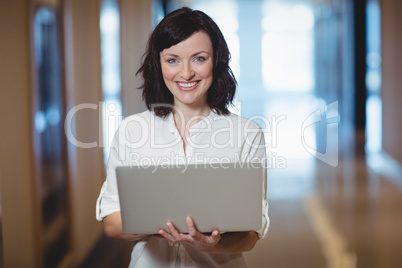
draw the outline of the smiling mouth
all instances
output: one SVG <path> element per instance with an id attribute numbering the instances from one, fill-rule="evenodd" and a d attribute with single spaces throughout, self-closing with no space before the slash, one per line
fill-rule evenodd
<path id="1" fill-rule="evenodd" d="M 195 81 L 197 82 L 189 82 L 185 83 L 181 82 L 177 82 L 178 86 L 184 90 L 190 90 L 196 87 L 200 81 Z"/>

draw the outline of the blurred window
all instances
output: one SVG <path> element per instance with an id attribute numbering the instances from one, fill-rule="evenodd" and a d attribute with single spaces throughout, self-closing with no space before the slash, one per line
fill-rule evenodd
<path id="1" fill-rule="evenodd" d="M 366 114 L 366 151 L 369 153 L 379 153 L 382 149 L 382 103 L 380 94 L 381 86 L 381 21 L 380 8 L 378 0 L 368 0 L 366 8 L 367 45 L 366 68 L 366 83 L 367 91 Z"/>
<path id="2" fill-rule="evenodd" d="M 39 179 L 39 195 L 42 205 L 42 216 L 44 244 L 44 267 L 55 267 L 59 265 L 67 254 L 70 247 L 69 237 L 70 235 L 68 206 L 66 144 L 63 125 L 65 96 L 62 84 L 62 72 L 58 20 L 56 8 L 41 5 L 36 11 L 34 17 L 34 67 L 36 84 L 33 91 L 34 122 L 35 166 Z"/>
<path id="3" fill-rule="evenodd" d="M 311 92 L 314 86 L 314 16 L 312 6 L 307 2 L 294 3 L 286 1 L 264 1 L 262 11 L 263 15 L 262 22 L 262 27 L 263 31 L 262 38 L 262 70 L 264 81 L 264 88 L 270 91 L 280 91 Z"/>
<path id="4" fill-rule="evenodd" d="M 106 163 L 108 159 L 110 146 L 115 132 L 122 119 L 122 108 L 120 96 L 121 90 L 120 54 L 120 15 L 117 0 L 102 0 L 100 19 L 101 45 L 102 75 L 103 101 L 102 113 L 103 127 L 104 163 Z"/>

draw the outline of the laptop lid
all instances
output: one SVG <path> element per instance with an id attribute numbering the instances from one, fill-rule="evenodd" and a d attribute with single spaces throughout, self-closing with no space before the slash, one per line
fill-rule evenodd
<path id="1" fill-rule="evenodd" d="M 117 181 L 121 210 L 123 229 L 124 233 L 139 234 L 157 234 L 160 228 L 166 228 L 166 223 L 169 219 L 180 232 L 187 232 L 186 217 L 191 216 L 200 232 L 210 232 L 216 228 L 222 232 L 259 230 L 262 224 L 263 166 L 258 163 L 239 163 L 217 164 L 203 164 L 164 166 L 150 166 L 146 167 L 134 166 L 122 166 L 116 168 Z"/>

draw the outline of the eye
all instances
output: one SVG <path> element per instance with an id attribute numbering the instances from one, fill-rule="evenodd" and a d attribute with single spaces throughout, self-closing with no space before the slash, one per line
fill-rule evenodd
<path id="1" fill-rule="evenodd" d="M 201 56 L 197 57 L 193 60 L 196 62 L 204 62 L 205 60 L 205 58 Z"/>
<path id="2" fill-rule="evenodd" d="M 177 60 L 173 58 L 172 59 L 168 59 L 167 62 L 167 63 L 172 64 L 177 63 Z"/>

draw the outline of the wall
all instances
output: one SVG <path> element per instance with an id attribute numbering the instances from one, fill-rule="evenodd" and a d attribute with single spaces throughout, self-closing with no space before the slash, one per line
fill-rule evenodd
<path id="1" fill-rule="evenodd" d="M 402 163 L 402 112 L 401 108 L 402 96 L 402 50 L 402 37 L 401 33 L 402 21 L 402 17 L 400 13 L 402 9 L 402 1 L 398 0 L 380 0 L 381 7 L 382 55 L 382 89 L 383 111 L 383 147 L 384 151 L 393 157 L 400 163 Z"/>
<path id="2" fill-rule="evenodd" d="M 146 107 L 142 100 L 142 91 L 137 89 L 142 83 L 142 79 L 140 75 L 138 76 L 135 75 L 140 66 L 141 58 L 146 48 L 146 43 L 151 31 L 151 0 L 120 0 L 121 32 L 121 38 L 122 42 L 121 47 L 121 51 L 122 55 L 121 60 L 122 90 L 121 94 L 122 98 L 123 114 L 125 116 L 144 111 Z"/>
<path id="3" fill-rule="evenodd" d="M 1 77 L 0 102 L 0 118 L 1 134 L 0 145 L 1 213 L 4 260 L 5 267 L 43 267 L 40 220 L 41 212 L 35 184 L 32 133 L 31 74 L 30 31 L 31 5 L 34 1 L 16 0 L 15 1 L 0 1 L 0 33 L 2 37 L 0 44 L 0 73 Z M 99 31 L 99 0 L 63 0 L 65 65 L 67 100 L 67 112 L 76 105 L 88 103 L 97 106 L 102 99 L 101 88 L 100 40 Z M 104 179 L 103 150 L 100 146 L 87 149 L 77 147 L 70 143 L 68 145 L 70 205 L 71 217 L 71 231 L 72 251 L 63 265 L 71 267 L 78 265 L 92 249 L 102 233 L 102 224 L 95 220 L 95 202 Z M 85 109 L 78 112 L 70 123 L 76 139 L 83 142 L 102 142 L 101 125 L 99 109 Z"/>
<path id="4" fill-rule="evenodd" d="M 0 33 L 1 37 L 0 48 L 0 129 L 0 182 L 2 210 L 1 214 L 4 262 L 5 267 L 40 267 L 40 253 L 38 245 L 38 215 L 33 214 L 37 207 L 37 202 L 34 191 L 34 183 L 31 134 L 31 100 L 29 36 L 29 25 L 28 21 L 30 8 L 29 1 L 17 0 L 13 1 L 0 1 Z"/>
<path id="5" fill-rule="evenodd" d="M 68 160 L 70 180 L 72 226 L 73 233 L 72 238 L 75 263 L 80 263 L 90 251 L 99 238 L 102 232 L 102 224 L 95 220 L 95 203 L 104 179 L 102 137 L 100 105 L 102 98 L 99 19 L 100 13 L 100 0 L 67 0 L 63 2 L 64 26 L 65 65 L 67 101 L 67 112 L 79 105 L 91 106 L 95 108 L 86 108 L 79 110 L 67 125 L 73 129 L 73 135 L 76 140 L 83 143 L 97 143 L 91 148 L 81 148 L 72 142 L 68 142 Z"/>
<path id="6" fill-rule="evenodd" d="M 2 37 L 0 44 L 0 126 L 1 130 L 0 149 L 0 193 L 2 207 L 1 214 L 4 257 L 5 267 L 42 267 L 41 226 L 40 222 L 41 214 L 35 183 L 32 132 L 32 100 L 30 26 L 31 4 L 42 0 L 15 0 L 0 2 L 0 33 Z M 89 108 L 78 110 L 67 124 L 72 130 L 73 138 L 84 143 L 97 143 L 93 148 L 82 148 L 75 146 L 74 142 L 68 142 L 68 155 L 71 227 L 72 252 L 61 266 L 78 266 L 92 249 L 102 234 L 102 224 L 95 220 L 95 202 L 102 184 L 105 178 L 103 162 L 103 156 L 100 103 L 102 99 L 99 18 L 100 0 L 67 0 L 61 1 L 49 0 L 50 3 L 62 3 L 62 14 L 64 61 L 67 112 L 79 105 L 87 105 Z M 145 110 L 140 91 L 136 89 L 141 83 L 141 78 L 135 76 L 145 49 L 146 41 L 151 30 L 151 0 L 144 1 L 136 0 L 121 0 L 122 60 L 122 98 L 125 115 Z"/>

